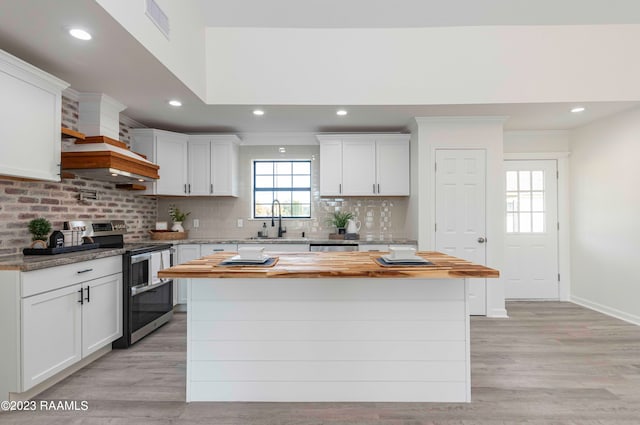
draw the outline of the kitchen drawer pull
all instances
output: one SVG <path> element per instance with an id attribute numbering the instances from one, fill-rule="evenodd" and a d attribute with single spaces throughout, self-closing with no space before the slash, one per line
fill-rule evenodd
<path id="1" fill-rule="evenodd" d="M 377 187 L 377 192 L 379 195 L 380 191 L 380 185 L 378 182 Z"/>
<path id="2" fill-rule="evenodd" d="M 216 248 L 211 251 L 216 252 L 222 252 L 225 250 L 221 248 Z"/>
<path id="3" fill-rule="evenodd" d="M 77 291 L 78 292 L 80 293 L 80 300 L 79 298 L 78 303 L 80 303 L 82 305 L 84 304 L 83 289 L 84 288 L 82 288 Z"/>
<path id="4" fill-rule="evenodd" d="M 213 191 L 213 184 L 210 184 L 210 192 L 212 195 Z"/>
<path id="5" fill-rule="evenodd" d="M 342 185 L 340 182 L 339 187 L 339 193 L 342 194 Z"/>
<path id="6" fill-rule="evenodd" d="M 90 302 L 90 286 L 87 286 L 86 291 L 87 289 L 87 296 L 85 300 L 88 302 Z"/>
<path id="7" fill-rule="evenodd" d="M 93 269 L 91 268 L 87 269 L 85 269 L 83 270 L 77 271 L 77 274 L 81 274 L 93 271 Z"/>

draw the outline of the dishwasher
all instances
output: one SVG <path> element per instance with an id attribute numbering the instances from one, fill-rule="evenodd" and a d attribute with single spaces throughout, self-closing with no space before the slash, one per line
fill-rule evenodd
<path id="1" fill-rule="evenodd" d="M 339 252 L 354 251 L 358 251 L 358 243 L 320 243 L 316 244 L 311 242 L 310 247 L 310 252 Z"/>

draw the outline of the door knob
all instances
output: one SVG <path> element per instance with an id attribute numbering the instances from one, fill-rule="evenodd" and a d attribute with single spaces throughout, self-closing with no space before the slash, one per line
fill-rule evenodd
<path id="1" fill-rule="evenodd" d="M 479 237 L 477 241 L 479 242 L 477 243 L 485 243 L 486 241 L 487 240 L 483 237 Z"/>

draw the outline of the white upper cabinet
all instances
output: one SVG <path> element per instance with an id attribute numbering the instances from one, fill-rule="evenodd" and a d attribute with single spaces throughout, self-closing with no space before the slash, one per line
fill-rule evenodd
<path id="1" fill-rule="evenodd" d="M 401 134 L 364 134 L 360 135 L 317 135 L 320 145 L 320 190 L 321 196 L 410 196 L 410 179 L 409 168 L 410 164 L 409 135 Z"/>
<path id="2" fill-rule="evenodd" d="M 196 140 L 190 139 L 188 143 L 188 178 L 190 189 L 189 195 L 200 196 L 211 194 L 211 144 L 209 140 Z"/>
<path id="3" fill-rule="evenodd" d="M 374 139 L 358 139 L 354 140 L 343 140 L 342 145 L 342 174 L 343 194 L 353 196 L 371 196 L 376 195 L 376 145 Z"/>
<path id="4" fill-rule="evenodd" d="M 148 160 L 160 166 L 159 173 L 160 177 L 157 181 L 147 184 L 146 194 L 184 196 L 188 195 L 188 136 L 183 134 L 153 129 L 132 129 L 132 150 L 146 156 Z"/>
<path id="5" fill-rule="evenodd" d="M 342 195 L 342 143 L 341 139 L 334 139 L 322 138 L 320 145 L 320 192 L 322 196 L 337 196 Z"/>
<path id="6" fill-rule="evenodd" d="M 238 167 L 239 145 L 240 139 L 234 135 L 189 135 L 189 182 L 191 189 L 190 196 L 238 196 Z"/>
<path id="7" fill-rule="evenodd" d="M 238 159 L 240 139 L 234 135 L 188 135 L 152 129 L 134 129 L 132 133 L 134 137 L 132 144 L 133 150 L 146 155 L 148 159 L 160 166 L 159 174 L 160 178 L 156 182 L 147 184 L 148 189 L 145 194 L 183 196 L 238 196 Z"/>
<path id="8" fill-rule="evenodd" d="M 376 140 L 376 191 L 378 195 L 385 196 L 406 196 L 410 195 L 410 175 L 409 171 L 410 155 L 410 149 L 408 137 L 406 141 L 390 140 Z"/>
<path id="9" fill-rule="evenodd" d="M 0 92 L 4 101 L 0 106 L 0 114 L 2 121 L 0 128 L 0 175 L 51 181 L 60 181 L 61 146 L 61 92 L 68 84 L 1 50 L 0 51 Z"/>

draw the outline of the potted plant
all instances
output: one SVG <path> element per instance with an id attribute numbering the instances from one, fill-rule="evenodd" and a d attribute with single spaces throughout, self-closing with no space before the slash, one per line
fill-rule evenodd
<path id="1" fill-rule="evenodd" d="M 28 225 L 28 229 L 32 236 L 32 241 L 31 248 L 46 248 L 47 244 L 46 241 L 48 235 L 52 228 L 50 223 L 47 219 L 43 218 L 37 218 L 30 221 Z"/>
<path id="2" fill-rule="evenodd" d="M 345 234 L 348 221 L 353 218 L 353 214 L 351 212 L 335 211 L 332 215 L 328 220 L 329 224 L 334 225 L 337 229 L 339 234 Z"/>
<path id="3" fill-rule="evenodd" d="M 184 232 L 185 230 L 182 225 L 182 224 L 190 214 L 190 212 L 182 212 L 179 208 L 172 204 L 169 208 L 168 212 L 171 219 L 173 223 L 171 230 L 178 232 Z"/>

